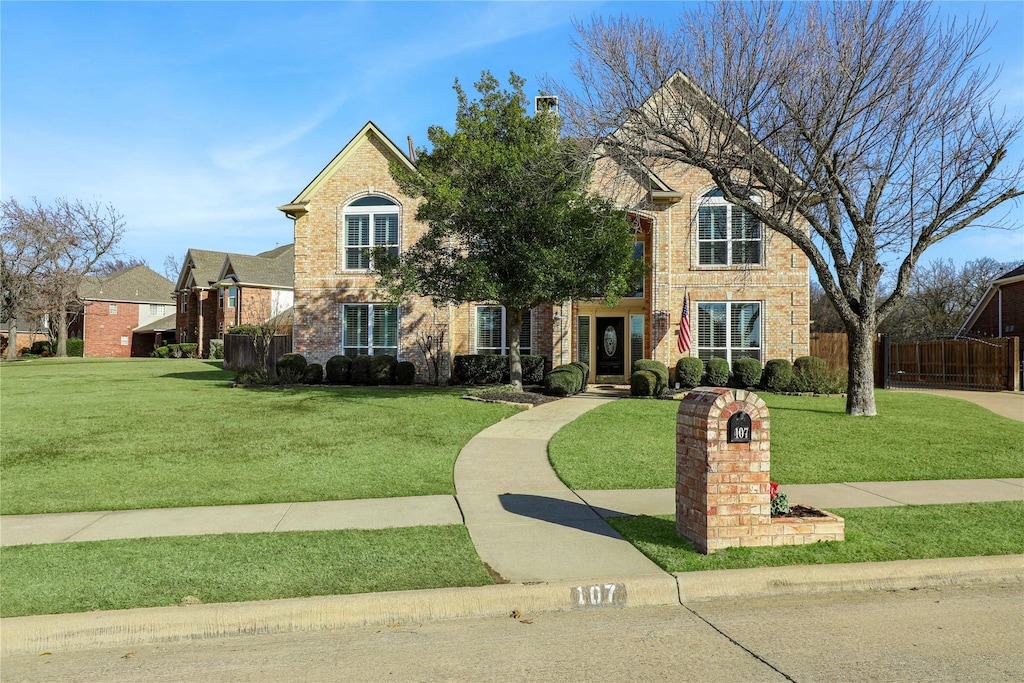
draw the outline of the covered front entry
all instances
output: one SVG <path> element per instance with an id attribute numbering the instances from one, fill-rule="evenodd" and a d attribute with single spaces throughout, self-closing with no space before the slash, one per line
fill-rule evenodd
<path id="1" fill-rule="evenodd" d="M 596 317 L 596 352 L 595 375 L 600 376 L 626 376 L 625 361 L 624 317 Z"/>

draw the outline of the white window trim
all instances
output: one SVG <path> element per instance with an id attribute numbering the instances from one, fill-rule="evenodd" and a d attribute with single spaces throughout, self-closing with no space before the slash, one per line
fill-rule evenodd
<path id="1" fill-rule="evenodd" d="M 384 354 L 393 351 L 395 357 L 401 360 L 400 354 L 401 344 L 401 308 L 378 302 L 368 302 L 366 303 L 357 303 L 343 304 L 341 314 L 341 355 L 347 355 L 347 349 L 359 349 L 364 347 L 345 346 L 346 319 L 346 309 L 353 307 L 367 307 L 367 355 L 374 356 L 377 352 Z M 374 321 L 374 307 L 396 308 L 397 313 L 396 320 L 396 343 L 394 347 L 389 346 L 375 347 L 373 343 Z"/>
<path id="2" fill-rule="evenodd" d="M 479 317 L 481 309 L 490 308 L 501 308 L 501 330 L 500 334 L 501 342 L 501 347 L 482 347 L 486 349 L 498 351 L 495 355 L 509 355 L 508 339 L 507 312 L 505 307 L 494 304 L 482 304 L 474 307 L 473 331 L 474 351 L 478 354 L 480 353 L 479 334 Z M 531 355 L 534 347 L 533 340 L 532 309 L 528 309 L 524 314 L 523 321 L 530 320 L 530 343 L 525 352 L 520 342 L 520 355 Z"/>
<path id="3" fill-rule="evenodd" d="M 718 270 L 725 269 L 767 269 L 767 256 L 766 252 L 767 242 L 765 237 L 766 229 L 765 225 L 759 222 L 760 228 L 760 261 L 756 263 L 733 263 L 732 213 L 734 209 L 743 210 L 743 208 L 729 202 L 723 197 L 710 197 L 704 196 L 709 192 L 714 192 L 714 188 L 706 191 L 696 199 L 696 209 L 693 214 L 692 246 L 691 253 L 692 266 L 696 269 Z M 723 206 L 727 208 L 726 224 L 727 228 L 727 238 L 723 240 L 701 240 L 700 235 L 700 212 L 703 207 Z M 702 244 L 722 241 L 726 243 L 726 264 L 701 263 L 700 248 Z M 761 197 L 755 195 L 751 199 L 757 203 L 762 203 Z"/>
<path id="4" fill-rule="evenodd" d="M 370 272 L 374 266 L 370 258 L 368 268 L 348 268 L 347 263 L 347 256 L 349 247 L 348 242 L 348 229 L 347 220 L 350 215 L 369 215 L 369 245 L 359 245 L 364 249 L 371 249 L 377 246 L 393 246 L 400 249 L 402 232 L 402 205 L 394 199 L 383 194 L 371 193 L 351 200 L 342 210 L 339 226 L 338 270 L 348 272 Z M 374 219 L 376 215 L 394 215 L 397 219 L 397 226 L 396 243 L 392 245 L 376 245 L 374 238 Z M 391 205 L 367 206 L 352 206 L 351 203 L 368 197 L 379 197 L 395 204 Z"/>
<path id="5" fill-rule="evenodd" d="M 110 303 L 112 304 L 108 304 L 108 314 L 111 315 L 116 315 L 118 312 L 118 305 L 114 303 Z"/>
<path id="6" fill-rule="evenodd" d="M 745 301 L 712 301 L 692 302 L 694 306 L 691 310 L 695 311 L 698 324 L 694 347 L 698 357 L 702 349 L 724 350 L 726 359 L 731 369 L 734 358 L 733 351 L 757 351 L 758 359 L 763 365 L 764 359 L 764 321 L 765 303 L 761 301 L 743 300 Z M 758 338 L 762 344 L 758 347 L 741 347 L 732 345 L 732 307 L 738 305 L 747 305 L 754 304 L 759 306 L 758 325 Z M 726 321 L 725 330 L 726 338 L 724 346 L 702 346 L 700 342 L 701 335 L 700 322 L 700 306 L 713 304 L 726 305 Z"/>

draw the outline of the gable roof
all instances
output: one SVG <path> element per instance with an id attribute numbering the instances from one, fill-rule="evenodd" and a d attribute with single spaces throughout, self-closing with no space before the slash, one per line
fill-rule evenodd
<path id="1" fill-rule="evenodd" d="M 174 283 L 144 265 L 139 265 L 104 276 L 87 276 L 79 289 L 79 296 L 82 300 L 148 303 L 164 303 L 173 302 Z"/>
<path id="2" fill-rule="evenodd" d="M 155 320 L 133 329 L 134 332 L 162 332 L 176 329 L 176 314 L 173 313 L 165 317 Z"/>
<path id="3" fill-rule="evenodd" d="M 236 274 L 238 284 L 261 285 L 276 288 L 292 288 L 294 281 L 294 244 L 286 244 L 256 255 L 251 255 L 195 249 L 188 249 L 175 289 L 179 291 L 193 287 L 212 288 L 225 278 L 228 273 Z"/>
<path id="4" fill-rule="evenodd" d="M 372 121 L 368 121 L 342 149 L 298 195 L 288 204 L 276 207 L 290 217 L 297 217 L 306 214 L 306 206 L 311 198 L 320 188 L 327 181 L 345 164 L 349 157 L 365 143 L 372 136 L 381 141 L 396 159 L 411 169 L 415 169 L 413 163 L 405 153 L 400 150 Z"/>
<path id="5" fill-rule="evenodd" d="M 963 325 L 958 332 L 956 336 L 958 338 L 969 332 L 976 323 L 981 314 L 987 307 L 998 291 L 1003 285 L 1024 281 L 1024 262 L 1022 264 L 993 280 L 989 285 L 984 294 L 969 315 Z"/>

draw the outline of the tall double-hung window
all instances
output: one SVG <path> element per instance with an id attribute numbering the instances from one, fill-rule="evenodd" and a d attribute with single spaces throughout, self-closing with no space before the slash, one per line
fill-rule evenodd
<path id="1" fill-rule="evenodd" d="M 399 234 L 399 204 L 385 197 L 377 196 L 367 196 L 353 201 L 342 210 L 342 254 L 344 270 L 365 270 L 371 267 L 369 251 L 376 247 L 383 247 L 394 256 L 398 256 Z"/>
<path id="2" fill-rule="evenodd" d="M 698 210 L 698 264 L 705 265 L 734 266 L 739 265 L 760 265 L 763 261 L 763 231 L 760 222 L 746 209 L 726 202 L 721 191 L 716 189 L 707 193 L 701 198 Z"/>
<path id="3" fill-rule="evenodd" d="M 698 320 L 697 341 L 698 356 L 706 363 L 712 358 L 724 358 L 731 364 L 736 358 L 749 357 L 761 360 L 761 304 L 757 302 L 702 302 L 697 305 Z"/>
<path id="4" fill-rule="evenodd" d="M 390 355 L 398 357 L 398 311 L 395 306 L 382 304 L 344 304 L 342 315 L 342 354 L 351 357 L 359 355 Z"/>
<path id="5" fill-rule="evenodd" d="M 476 353 L 482 355 L 507 355 L 510 347 L 506 312 L 503 306 L 477 306 L 476 311 Z M 523 315 L 522 326 L 519 339 L 521 355 L 531 354 L 532 348 L 532 311 L 526 311 Z"/>

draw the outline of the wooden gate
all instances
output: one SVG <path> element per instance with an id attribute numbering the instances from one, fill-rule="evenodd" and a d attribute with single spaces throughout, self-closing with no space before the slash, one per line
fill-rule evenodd
<path id="1" fill-rule="evenodd" d="M 995 391 L 1020 389 L 1020 343 L 1018 337 L 980 340 L 945 340 L 883 344 L 883 359 L 887 386 L 902 387 L 940 387 Z"/>

